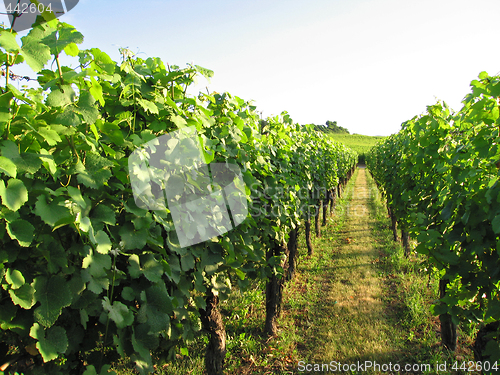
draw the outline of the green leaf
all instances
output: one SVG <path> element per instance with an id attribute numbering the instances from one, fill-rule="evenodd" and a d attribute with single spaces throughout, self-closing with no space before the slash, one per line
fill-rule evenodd
<path id="1" fill-rule="evenodd" d="M 0 46 L 8 52 L 14 52 L 19 50 L 20 48 L 16 40 L 15 35 L 15 34 L 6 30 L 2 30 L 0 33 Z"/>
<path id="2" fill-rule="evenodd" d="M 127 267 L 130 277 L 135 278 L 133 279 L 138 278 L 141 276 L 141 271 L 139 255 L 133 254 L 129 257 L 128 264 L 129 262 L 129 266 Z"/>
<path id="3" fill-rule="evenodd" d="M 1 305 L 0 312 L 0 329 L 8 329 L 6 328 L 5 327 L 5 323 L 10 322 L 15 318 L 18 309 L 13 305 L 9 303 L 6 303 Z"/>
<path id="4" fill-rule="evenodd" d="M 36 302 L 35 295 L 35 291 L 32 285 L 28 284 L 23 284 L 20 288 L 16 289 L 10 289 L 9 294 L 13 303 L 20 306 L 22 308 L 27 310 L 32 308 Z"/>
<path id="5" fill-rule="evenodd" d="M 151 331 L 156 334 L 160 332 L 168 330 L 170 326 L 170 315 L 172 314 L 173 310 L 172 302 L 167 290 L 164 282 L 162 280 L 145 290 L 145 300 L 140 309 L 138 315 L 138 321 L 141 323 L 148 323 Z"/>
<path id="6" fill-rule="evenodd" d="M 44 328 L 37 323 L 35 323 L 30 330 L 30 336 L 38 340 L 36 346 L 42 356 L 44 362 L 48 362 L 57 358 L 59 353 L 64 353 L 68 346 L 68 340 L 66 332 L 64 328 L 57 326 L 44 330 Z"/>
<path id="7" fill-rule="evenodd" d="M 58 55 L 69 45 L 73 43 L 76 44 L 81 44 L 84 39 L 83 35 L 79 32 L 72 26 L 63 22 L 58 25 L 63 26 L 58 28 L 58 33 L 51 33 L 48 37 L 44 38 L 43 42 L 49 47 L 52 55 Z"/>
<path id="8" fill-rule="evenodd" d="M 149 210 L 142 209 L 137 206 L 133 198 L 130 198 L 126 203 L 125 201 L 124 206 L 126 210 L 126 211 L 132 213 L 133 215 L 141 217 L 146 215 L 148 211 Z"/>
<path id="9" fill-rule="evenodd" d="M 109 236 L 104 232 L 105 231 L 99 230 L 95 236 L 96 251 L 101 254 L 106 254 L 111 250 L 112 246 L 111 239 L 110 241 Z"/>
<path id="10" fill-rule="evenodd" d="M 37 301 L 40 302 L 40 306 L 35 310 L 34 315 L 38 322 L 47 328 L 53 325 L 61 314 L 63 308 L 69 306 L 72 301 L 72 295 L 67 282 L 62 275 L 56 275 L 47 280 L 46 276 L 39 276 L 34 280 L 35 296 Z"/>
<path id="11" fill-rule="evenodd" d="M 58 133 L 50 128 L 51 127 L 42 127 L 37 129 L 37 131 L 46 141 L 50 146 L 54 146 L 58 144 L 58 143 L 62 141 Z"/>
<path id="12" fill-rule="evenodd" d="M 88 187 L 95 189 L 98 189 L 104 186 L 104 184 L 108 181 L 112 174 L 110 170 L 110 167 L 114 166 L 114 163 L 106 158 L 102 157 L 98 153 L 89 151 L 86 157 L 85 166 L 80 162 L 77 166 L 77 170 L 78 174 L 77 178 L 80 183 L 82 183 Z"/>
<path id="13" fill-rule="evenodd" d="M 138 231 L 134 228 L 132 223 L 127 223 L 122 226 L 119 233 L 124 244 L 124 249 L 127 250 L 142 249 L 146 245 L 148 237 L 148 233 L 146 229 Z"/>
<path id="14" fill-rule="evenodd" d="M 121 294 L 122 298 L 128 301 L 130 301 L 134 300 L 136 294 L 135 294 L 134 290 L 130 287 L 124 287 Z"/>
<path id="15" fill-rule="evenodd" d="M 210 70 L 211 69 L 204 68 L 198 65 L 195 65 L 196 70 L 200 73 L 208 80 L 214 76 L 214 71 Z"/>
<path id="16" fill-rule="evenodd" d="M 83 374 L 84 375 L 98 375 L 94 366 L 92 365 L 88 365 L 90 366 L 87 366 Z"/>
<path id="17" fill-rule="evenodd" d="M 27 221 L 20 219 L 18 219 L 11 222 L 8 222 L 6 228 L 9 235 L 12 240 L 17 240 L 20 246 L 25 247 L 29 247 L 34 237 L 34 233 L 35 229 L 32 224 Z"/>
<path id="18" fill-rule="evenodd" d="M 84 375 L 116 375 L 116 372 L 110 370 L 111 366 L 109 365 L 105 365 L 101 367 L 101 372 L 98 374 L 94 366 L 92 365 L 88 365 L 90 366 L 87 366 L 83 374 Z"/>
<path id="19" fill-rule="evenodd" d="M 143 268 L 144 276 L 150 281 L 154 283 L 159 282 L 164 272 L 163 270 L 163 266 L 156 260 L 152 254 L 148 254 L 143 256 L 142 261 L 143 259 Z"/>
<path id="20" fill-rule="evenodd" d="M 500 215 L 497 215 L 492 221 L 492 228 L 495 233 L 500 233 Z"/>
<path id="21" fill-rule="evenodd" d="M 94 252 L 96 253 L 91 253 L 84 258 L 82 264 L 83 271 L 82 272 L 82 276 L 83 280 L 87 283 L 87 288 L 96 294 L 100 294 L 103 289 L 107 289 L 109 286 L 109 279 L 107 273 L 111 268 L 112 261 L 110 255 L 106 254 L 101 254 Z"/>
<path id="22" fill-rule="evenodd" d="M 128 307 L 119 301 L 115 301 L 111 304 L 107 296 L 103 298 L 102 305 L 104 310 L 108 311 L 108 315 L 110 319 L 114 321 L 117 327 L 121 329 L 131 325 L 134 321 L 134 315 L 132 311 L 128 309 Z"/>
<path id="23" fill-rule="evenodd" d="M 186 120 L 180 116 L 176 115 L 173 115 L 170 119 L 178 128 L 182 128 L 186 126 L 187 124 Z"/>
<path id="24" fill-rule="evenodd" d="M 99 112 L 97 106 L 96 106 L 94 97 L 88 91 L 82 91 L 78 103 L 78 112 L 83 115 L 84 121 L 88 124 L 94 124 L 97 120 L 99 116 Z"/>
<path id="25" fill-rule="evenodd" d="M 50 28 L 47 24 L 45 24 L 33 28 L 28 35 L 22 38 L 22 45 L 21 53 L 25 59 L 26 63 L 36 72 L 40 72 L 51 57 L 50 47 L 42 42 L 42 39 L 55 32 L 55 30 Z"/>
<path id="26" fill-rule="evenodd" d="M 37 154 L 29 153 L 24 152 L 20 154 L 17 146 L 14 142 L 10 141 L 6 141 L 2 143 L 1 149 L 3 156 L 11 160 L 17 167 L 18 172 L 27 172 L 31 174 L 36 173 L 41 166 L 42 162 Z"/>
<path id="27" fill-rule="evenodd" d="M 28 192 L 24 184 L 21 180 L 13 179 L 13 178 L 8 181 L 8 185 L 6 188 L 3 180 L 0 180 L 0 196 L 4 205 L 12 211 L 17 211 L 21 207 L 28 201 Z"/>
<path id="28" fill-rule="evenodd" d="M 90 87 L 89 91 L 92 96 L 95 100 L 99 101 L 100 105 L 103 106 L 105 105 L 105 100 L 104 100 L 102 87 L 99 82 L 98 82 L 92 77 L 90 77 L 92 86 Z"/>
<path id="29" fill-rule="evenodd" d="M 87 204 L 83 198 L 83 197 L 80 190 L 77 188 L 70 186 L 68 186 L 68 192 L 70 196 L 76 204 L 77 203 L 82 209 L 86 209 L 87 208 Z"/>
<path id="30" fill-rule="evenodd" d="M 488 74 L 486 71 L 482 71 L 482 73 L 481 71 L 478 77 L 483 80 L 484 79 L 488 78 L 489 75 Z"/>
<path id="31" fill-rule="evenodd" d="M 187 272 L 188 271 L 192 269 L 194 269 L 195 263 L 194 257 L 189 252 L 181 257 L 181 264 L 182 270 Z"/>
<path id="32" fill-rule="evenodd" d="M 0 123 L 2 127 L 0 129 L 0 135 L 3 133 L 5 124 L 7 122 L 12 118 L 11 109 L 11 104 L 13 100 L 14 95 L 13 92 L 9 91 L 0 96 Z"/>
<path id="33" fill-rule="evenodd" d="M 135 351 L 139 354 L 141 358 L 145 360 L 148 367 L 151 367 L 151 360 L 150 351 L 148 347 L 152 337 L 149 337 L 147 329 L 146 330 L 143 324 L 139 326 L 133 328 L 134 332 L 132 335 L 132 344 Z M 138 328 L 142 326 L 142 330 Z"/>
<path id="34" fill-rule="evenodd" d="M 138 98 L 137 101 L 140 104 L 143 109 L 149 112 L 155 114 L 159 114 L 157 106 L 152 102 L 144 99 Z"/>
<path id="35" fill-rule="evenodd" d="M 90 216 L 92 220 L 98 221 L 109 225 L 113 225 L 113 227 L 116 223 L 116 218 L 114 210 L 107 206 L 103 204 L 99 204 L 96 208 L 93 209 Z"/>
<path id="36" fill-rule="evenodd" d="M 70 85 L 62 85 L 53 87 L 47 97 L 46 104 L 52 107 L 61 107 L 65 106 L 74 102 L 76 98 L 76 95 L 73 89 Z"/>
<path id="37" fill-rule="evenodd" d="M 8 284 L 14 289 L 20 288 L 21 286 L 25 284 L 25 280 L 23 275 L 20 271 L 9 268 L 5 274 L 5 278 Z"/>
<path id="38" fill-rule="evenodd" d="M 9 176 L 15 178 L 17 174 L 17 168 L 15 164 L 9 159 L 3 156 L 0 156 L 0 172 L 1 172 Z"/>
<path id="39" fill-rule="evenodd" d="M 69 43 L 64 49 L 64 51 L 67 55 L 75 57 L 78 56 L 79 52 L 79 48 L 78 48 L 77 44 L 73 43 Z"/>
<path id="40" fill-rule="evenodd" d="M 70 222 L 74 221 L 74 219 L 69 208 L 65 206 L 65 197 L 59 197 L 55 199 L 51 202 L 47 204 L 47 199 L 45 195 L 40 195 L 37 199 L 34 212 L 46 223 L 52 227 L 53 227 L 59 222 Z"/>
<path id="41" fill-rule="evenodd" d="M 159 340 L 158 335 L 152 334 L 151 333 L 149 324 L 138 324 L 134 330 L 136 335 L 136 339 L 141 342 L 144 347 L 150 350 L 153 350 L 157 348 L 159 344 Z"/>

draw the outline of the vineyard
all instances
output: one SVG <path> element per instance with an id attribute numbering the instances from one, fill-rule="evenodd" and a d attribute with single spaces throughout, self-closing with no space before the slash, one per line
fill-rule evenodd
<path id="1" fill-rule="evenodd" d="M 496 374 L 493 364 L 500 360 L 500 179 L 500 77 L 481 73 L 457 113 L 443 102 L 427 107 L 427 112 L 402 124 L 402 130 L 371 147 L 372 138 L 358 135 L 330 135 L 315 130 L 313 125 L 298 125 L 286 113 L 263 120 L 254 104 L 230 93 L 204 92 L 189 94 L 199 77 L 210 79 L 215 73 L 198 65 L 176 66 L 154 58 L 142 59 L 123 48 L 119 63 L 97 48 L 81 49 L 84 36 L 72 26 L 52 17 L 34 26 L 22 39 L 12 29 L 0 28 L 0 60 L 4 85 L 0 89 L 0 374 L 117 374 L 116 365 L 123 362 L 136 374 L 156 373 L 158 356 L 168 364 L 189 356 L 194 345 L 203 345 L 204 374 L 226 374 L 228 343 L 227 327 L 236 325 L 226 317 L 235 317 L 243 304 L 262 318 L 259 334 L 269 350 L 277 350 L 272 340 L 282 334 L 283 310 L 298 307 L 293 323 L 308 345 L 326 351 L 307 354 L 307 360 L 321 362 L 326 354 L 344 354 L 349 360 L 402 358 L 411 363 L 414 352 L 405 347 L 420 331 L 405 332 L 404 340 L 397 337 L 407 324 L 390 322 L 388 317 L 399 318 L 395 300 L 410 293 L 432 296 L 433 281 L 438 293 L 430 309 L 440 324 L 439 340 L 447 354 L 459 350 L 461 326 L 474 327 L 475 371 Z M 393 242 L 402 244 L 407 262 L 403 268 L 385 264 L 393 261 L 381 236 L 385 220 L 389 223 Z M 307 367 L 296 346 L 280 358 L 283 372 Z M 379 190 L 386 206 L 378 224 L 374 219 Z M 245 360 L 257 369 L 271 371 L 278 367 L 257 364 L 251 353 Z M 339 332 L 347 333 L 357 347 L 338 348 L 344 338 Z M 396 279 L 404 285 L 416 271 L 420 281 L 396 290 Z M 36 78 L 15 75 L 21 65 L 29 67 Z M 405 305 L 408 320 L 425 320 Z M 242 341 L 255 332 L 233 330 Z M 355 167 L 366 158 L 366 169 Z M 390 290 L 390 307 L 384 305 Z"/>
<path id="2" fill-rule="evenodd" d="M 427 112 L 402 124 L 402 130 L 374 147 L 367 158 L 367 165 L 377 184 L 386 197 L 388 212 L 391 218 L 394 240 L 398 240 L 397 228 L 401 229 L 401 235 L 407 257 L 412 254 L 409 238 L 414 238 L 418 244 L 415 250 L 425 258 L 420 268 L 439 275 L 439 299 L 433 307 L 434 314 L 439 315 L 443 345 L 453 352 L 457 346 L 457 325 L 475 323 L 480 327 L 475 344 L 475 360 L 492 362 L 500 360 L 500 349 L 498 343 L 498 323 L 500 319 L 500 298 L 499 294 L 500 276 L 500 187 L 498 178 L 500 165 L 499 133 L 500 87 L 500 78 L 483 72 L 471 84 L 472 92 L 465 97 L 462 109 L 455 114 L 442 101 L 427 108 Z M 490 369 L 485 367 L 484 371 L 488 374 Z"/>
<path id="3" fill-rule="evenodd" d="M 309 253 L 313 253 L 311 230 L 318 235 L 354 170 L 358 155 L 349 148 L 314 131 L 311 127 L 295 124 L 286 113 L 262 122 L 252 104 L 228 93 L 201 93 L 192 97 L 185 93 L 197 76 L 212 77 L 213 71 L 197 66 L 180 67 L 166 64 L 156 57 L 143 60 L 124 50 L 119 64 L 99 49 L 78 49 L 84 36 L 68 24 L 54 20 L 34 26 L 18 45 L 15 32 L 6 28 L 0 31 L 1 62 L 6 84 L 0 90 L 0 196 L 2 201 L 0 235 L 0 278 L 1 282 L 0 317 L 2 351 L 12 353 L 0 370 L 27 364 L 23 370 L 35 374 L 105 374 L 119 357 L 131 358 L 140 374 L 154 372 L 151 352 L 161 349 L 169 360 L 186 351 L 186 345 L 203 331 L 208 335 L 205 362 L 207 374 L 223 373 L 226 337 L 219 304 L 228 298 L 231 288 L 246 289 L 252 280 L 264 280 L 266 300 L 264 333 L 276 335 L 284 282 L 294 278 L 299 227 L 306 237 Z M 205 164 L 220 163 L 241 171 L 243 185 L 234 177 L 231 203 L 248 207 L 248 215 L 232 230 L 206 241 L 182 248 L 171 210 L 167 207 L 143 208 L 130 183 L 144 178 L 129 160 L 136 150 L 162 136 L 183 129 L 193 129 L 201 145 Z M 208 194 L 203 173 L 195 167 L 189 173 L 166 176 L 161 189 L 174 189 L 179 205 L 186 196 Z M 220 234 L 223 217 L 218 210 L 197 208 L 184 222 L 183 232 L 201 234 L 206 226 Z M 15 66 L 25 63 L 37 74 L 38 87 L 18 89 L 13 85 Z M 169 142 L 164 155 L 187 155 L 183 142 Z M 74 68 L 62 65 L 61 57 L 73 59 Z M 146 160 L 150 173 L 155 173 L 154 161 Z"/>

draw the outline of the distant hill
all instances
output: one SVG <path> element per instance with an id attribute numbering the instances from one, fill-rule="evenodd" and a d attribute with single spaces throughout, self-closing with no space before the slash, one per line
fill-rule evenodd
<path id="1" fill-rule="evenodd" d="M 343 143 L 354 150 L 359 153 L 358 163 L 365 163 L 365 154 L 375 145 L 382 140 L 386 138 L 386 136 L 369 136 L 357 134 L 352 134 L 338 133 L 328 132 L 332 139 Z"/>

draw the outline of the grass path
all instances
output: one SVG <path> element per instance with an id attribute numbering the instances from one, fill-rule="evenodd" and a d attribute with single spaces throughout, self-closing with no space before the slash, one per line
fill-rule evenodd
<path id="1" fill-rule="evenodd" d="M 383 298 L 383 283 L 376 265 L 379 255 L 373 231 L 375 227 L 374 219 L 369 214 L 369 200 L 371 191 L 367 184 L 365 169 L 359 169 L 356 178 L 352 194 L 352 200 L 348 206 L 346 228 L 340 239 L 340 244 L 333 260 L 332 275 L 323 283 L 324 302 L 323 306 L 318 306 L 318 339 L 324 349 L 324 353 L 318 352 L 315 359 L 320 360 L 326 354 L 332 358 L 341 358 L 345 361 L 385 359 L 398 349 L 394 346 L 395 330 L 392 319 L 388 317 Z"/>
<path id="2" fill-rule="evenodd" d="M 326 230 L 316 252 L 323 254 L 318 262 L 321 266 L 313 281 L 320 284 L 315 297 L 310 298 L 311 305 L 307 308 L 308 314 L 303 345 L 298 346 L 308 363 L 329 363 L 334 360 L 343 363 L 355 363 L 359 361 L 375 361 L 379 363 L 389 363 L 401 358 L 402 343 L 396 322 L 395 314 L 386 301 L 387 297 L 385 280 L 377 265 L 380 255 L 380 248 L 375 215 L 371 215 L 371 200 L 376 198 L 377 193 L 372 181 L 368 182 L 365 168 L 358 168 L 344 196 L 347 201 L 345 211 L 340 213 L 344 218 L 340 231 L 333 227 Z M 331 242 L 331 235 L 336 235 L 335 239 Z M 326 245 L 330 248 L 319 248 Z"/>

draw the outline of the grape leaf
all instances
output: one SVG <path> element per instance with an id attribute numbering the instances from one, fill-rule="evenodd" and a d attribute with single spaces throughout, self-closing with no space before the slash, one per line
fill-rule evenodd
<path id="1" fill-rule="evenodd" d="M 116 223 L 116 221 L 115 212 L 110 207 L 103 204 L 99 204 L 98 206 L 93 209 L 90 216 L 92 220 L 94 220 L 102 222 L 109 225 L 113 225 L 113 227 Z"/>
<path id="2" fill-rule="evenodd" d="M 162 276 L 164 272 L 163 267 L 154 257 L 152 254 L 147 254 L 141 257 L 143 262 L 143 267 L 144 276 L 150 281 L 155 283 L 160 281 Z"/>
<path id="3" fill-rule="evenodd" d="M 6 122 L 8 122 L 12 117 L 11 111 L 10 111 L 12 100 L 14 96 L 12 92 L 8 91 L 0 96 L 0 123 L 2 126 L 0 129 L 0 134 L 3 133 L 4 127 Z M 11 177 L 15 177 L 15 174 L 14 176 Z"/>
<path id="4" fill-rule="evenodd" d="M 50 93 L 48 94 L 46 103 L 50 106 L 57 107 L 63 107 L 74 102 L 76 98 L 76 95 L 73 89 L 70 85 L 63 85 L 59 86 L 56 86 L 52 88 Z"/>
<path id="5" fill-rule="evenodd" d="M 493 231 L 497 234 L 500 233 L 500 215 L 497 215 L 492 221 L 492 227 Z"/>
<path id="6" fill-rule="evenodd" d="M 7 188 L 3 180 L 0 180 L 0 196 L 2 199 L 2 203 L 8 208 L 13 211 L 17 211 L 21 207 L 28 201 L 28 192 L 23 182 L 17 179 L 11 178 L 8 182 Z"/>
<path id="7" fill-rule="evenodd" d="M 78 105 L 78 112 L 82 114 L 84 119 L 86 123 L 90 124 L 94 124 L 97 120 L 99 116 L 99 112 L 95 103 L 95 99 L 89 92 L 85 91 L 80 94 Z M 102 97 L 102 92 L 101 95 Z"/>
<path id="8" fill-rule="evenodd" d="M 38 340 L 36 346 L 42 356 L 44 362 L 48 362 L 57 358 L 59 353 L 64 353 L 68 346 L 68 340 L 66 332 L 63 327 L 55 326 L 46 330 L 36 322 L 30 329 L 30 336 Z"/>
<path id="9" fill-rule="evenodd" d="M 102 305 L 103 307 L 108 313 L 109 318 L 114 321 L 117 327 L 121 329 L 131 325 L 134 321 L 134 315 L 132 311 L 128 309 L 128 307 L 119 301 L 115 301 L 111 304 L 107 296 L 103 298 Z"/>
<path id="10" fill-rule="evenodd" d="M 104 231 L 100 230 L 101 231 L 98 231 L 94 238 L 96 246 L 96 251 L 101 254 L 106 254 L 111 250 L 112 246 L 112 244 L 109 238 L 109 237 Z"/>
<path id="11" fill-rule="evenodd" d="M 109 285 L 109 279 L 107 275 L 107 270 L 111 269 L 111 257 L 106 254 L 101 254 L 96 252 L 88 255 L 83 259 L 82 266 L 83 269 L 82 274 L 82 278 L 84 282 L 88 283 L 87 288 L 96 294 L 101 293 L 103 289 L 107 289 Z"/>
<path id="12" fill-rule="evenodd" d="M 41 166 L 42 162 L 39 157 L 39 156 L 35 154 L 25 153 L 20 154 L 18 147 L 14 142 L 9 140 L 1 143 L 0 148 L 3 156 L 11 160 L 17 167 L 18 172 L 27 172 L 32 174 L 36 173 Z"/>
<path id="13" fill-rule="evenodd" d="M 141 323 L 148 323 L 152 332 L 157 333 L 163 331 L 168 330 L 170 325 L 170 315 L 172 314 L 173 310 L 172 302 L 167 290 L 164 282 L 161 281 L 146 289 L 145 294 L 146 299 L 143 304 L 142 304 L 138 314 L 138 321 Z"/>
<path id="14" fill-rule="evenodd" d="M 48 145 L 53 146 L 62 141 L 58 133 L 49 127 L 41 127 L 37 129 L 37 132 L 44 138 Z"/>
<path id="15" fill-rule="evenodd" d="M 153 114 L 159 114 L 157 106 L 152 102 L 148 100 L 138 98 L 137 100 L 143 109 Z"/>
<path id="16" fill-rule="evenodd" d="M 9 294 L 13 303 L 20 306 L 24 309 L 31 309 L 36 302 L 34 295 L 35 291 L 32 285 L 28 284 L 23 284 L 20 288 L 16 289 L 10 289 Z"/>
<path id="17" fill-rule="evenodd" d="M 115 165 L 113 162 L 105 158 L 94 152 L 88 152 L 86 157 L 85 166 L 80 162 L 77 168 L 78 175 L 77 178 L 79 182 L 91 188 L 96 189 L 101 188 L 108 180 L 112 174 L 109 168 Z"/>
<path id="18" fill-rule="evenodd" d="M 14 52 L 19 50 L 20 48 L 16 40 L 15 35 L 15 34 L 6 30 L 2 30 L 0 34 L 0 46 L 8 52 Z"/>
<path id="19" fill-rule="evenodd" d="M 23 275 L 20 271 L 9 268 L 5 274 L 5 278 L 7 282 L 13 289 L 17 289 L 18 288 L 25 284 L 25 280 Z"/>
<path id="20" fill-rule="evenodd" d="M 37 199 L 34 212 L 46 223 L 52 227 L 58 222 L 65 221 L 73 221 L 73 216 L 70 211 L 69 208 L 65 207 L 65 197 L 59 197 L 55 199 L 51 202 L 47 204 L 47 199 L 45 195 L 40 195 Z"/>
<path id="21" fill-rule="evenodd" d="M 51 28 L 46 24 L 32 28 L 27 36 L 21 38 L 22 44 L 21 53 L 25 59 L 26 63 L 36 72 L 40 72 L 51 57 L 50 47 L 43 43 L 42 39 L 55 32 L 55 30 Z"/>
<path id="22" fill-rule="evenodd" d="M 40 306 L 35 309 L 34 316 L 39 323 L 48 328 L 54 324 L 62 312 L 62 309 L 70 305 L 72 301 L 72 295 L 67 282 L 62 275 L 56 275 L 48 279 L 44 276 L 39 276 L 34 280 L 35 296 L 37 301 L 40 302 Z"/>
<path id="23" fill-rule="evenodd" d="M 127 223 L 120 229 L 119 233 L 124 244 L 124 249 L 127 250 L 142 249 L 146 244 L 148 237 L 148 233 L 146 229 L 138 231 L 134 229 L 133 225 L 131 223 Z"/>
<path id="24" fill-rule="evenodd" d="M 27 220 L 18 219 L 11 222 L 8 222 L 6 228 L 9 235 L 12 240 L 17 240 L 20 246 L 25 247 L 31 246 L 30 245 L 33 240 L 35 228 Z"/>

